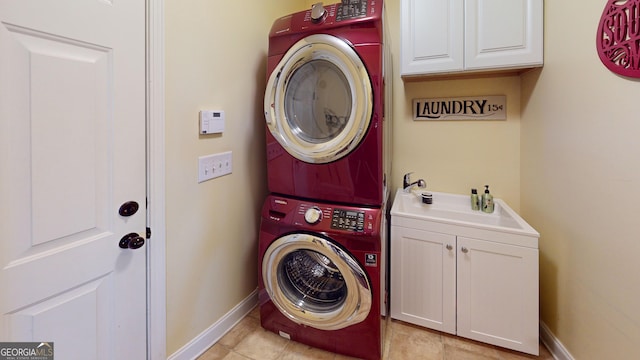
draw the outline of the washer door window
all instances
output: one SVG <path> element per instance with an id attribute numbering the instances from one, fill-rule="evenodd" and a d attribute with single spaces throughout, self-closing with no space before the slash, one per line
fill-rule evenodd
<path id="1" fill-rule="evenodd" d="M 363 321 L 367 316 L 371 308 L 372 300 L 371 288 L 365 272 L 354 258 L 331 241 L 323 237 L 306 234 L 290 234 L 278 239 L 271 244 L 265 253 L 262 265 L 263 282 L 272 301 L 282 313 L 294 322 L 323 330 L 337 330 Z"/>
<path id="2" fill-rule="evenodd" d="M 371 120 L 373 99 L 371 82 L 365 67 L 358 55 L 346 42 L 330 35 L 320 34 L 308 36 L 294 44 L 271 74 L 265 95 L 265 117 L 269 130 L 286 151 L 297 159 L 310 163 L 326 163 L 340 159 L 355 149 L 366 133 Z"/>

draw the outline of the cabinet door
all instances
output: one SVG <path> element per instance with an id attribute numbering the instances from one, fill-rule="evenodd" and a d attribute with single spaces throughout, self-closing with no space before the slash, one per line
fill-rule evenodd
<path id="1" fill-rule="evenodd" d="M 391 226 L 391 317 L 444 332 L 455 333 L 455 287 L 456 277 L 455 255 L 456 241 L 455 236 L 407 228 Z"/>
<path id="2" fill-rule="evenodd" d="M 543 0 L 465 0 L 465 69 L 470 70 L 492 68 L 517 68 L 534 66 L 543 64 Z"/>
<path id="3" fill-rule="evenodd" d="M 457 237 L 457 264 L 458 282 L 457 297 L 458 335 L 480 341 L 533 354 L 538 355 L 539 320 L 538 299 L 538 250 L 534 249 L 466 238 Z"/>
<path id="4" fill-rule="evenodd" d="M 464 0 L 401 0 L 401 76 L 433 73 L 459 71 L 463 70 L 464 12 Z"/>

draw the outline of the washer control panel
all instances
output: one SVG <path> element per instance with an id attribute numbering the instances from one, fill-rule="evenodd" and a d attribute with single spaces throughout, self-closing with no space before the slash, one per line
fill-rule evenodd
<path id="1" fill-rule="evenodd" d="M 366 235 L 380 231 L 382 210 L 378 209 L 361 208 L 345 206 L 335 207 L 328 204 L 318 203 L 310 203 L 302 201 L 275 197 L 271 197 L 263 216 L 267 217 L 272 220 L 286 222 L 296 226 L 315 231 L 342 231 L 346 233 L 352 233 Z"/>
<path id="2" fill-rule="evenodd" d="M 355 231 L 360 232 L 364 231 L 365 214 L 364 211 L 359 211 L 340 209 L 337 208 L 333 210 L 331 224 L 331 228 L 336 229 Z"/>
<path id="3" fill-rule="evenodd" d="M 336 16 L 336 22 L 346 20 L 355 19 L 359 18 L 366 17 L 368 13 L 368 0 L 342 0 L 341 4 L 338 5 Z"/>

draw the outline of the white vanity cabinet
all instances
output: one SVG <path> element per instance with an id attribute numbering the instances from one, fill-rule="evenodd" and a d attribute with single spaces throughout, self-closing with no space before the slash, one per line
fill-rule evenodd
<path id="1" fill-rule="evenodd" d="M 425 327 L 500 346 L 536 355 L 539 351 L 539 295 L 538 234 L 502 201 L 496 198 L 496 214 L 455 212 L 455 210 L 438 208 L 439 194 L 434 192 L 434 205 L 424 205 L 412 199 L 413 194 L 397 195 L 391 212 L 390 253 L 391 317 Z M 507 212 L 518 218 L 517 222 L 509 222 L 501 217 Z M 396 206 L 398 201 L 413 202 L 410 206 Z M 469 207 L 467 196 L 456 195 Z M 480 223 L 470 216 L 476 217 L 485 223 Z"/>
<path id="2" fill-rule="evenodd" d="M 539 286 L 538 249 L 522 247 L 463 237 L 457 237 L 457 334 L 464 337 L 537 355 L 539 350 Z"/>
<path id="3" fill-rule="evenodd" d="M 456 255 L 456 236 L 392 225 L 391 230 L 391 271 L 390 275 L 391 291 L 390 297 L 391 311 L 391 317 L 397 319 L 447 333 L 456 334 Z"/>
<path id="4" fill-rule="evenodd" d="M 408 77 L 448 73 L 511 70 L 537 67 L 543 65 L 543 0 L 401 0 L 401 76 Z"/>

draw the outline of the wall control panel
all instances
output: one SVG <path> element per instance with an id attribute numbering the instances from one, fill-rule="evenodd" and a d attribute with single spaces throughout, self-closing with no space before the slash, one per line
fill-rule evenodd
<path id="1" fill-rule="evenodd" d="M 204 135 L 211 134 L 220 133 L 224 132 L 225 124 L 225 116 L 224 111 L 202 110 L 200 113 L 200 134 Z"/>

